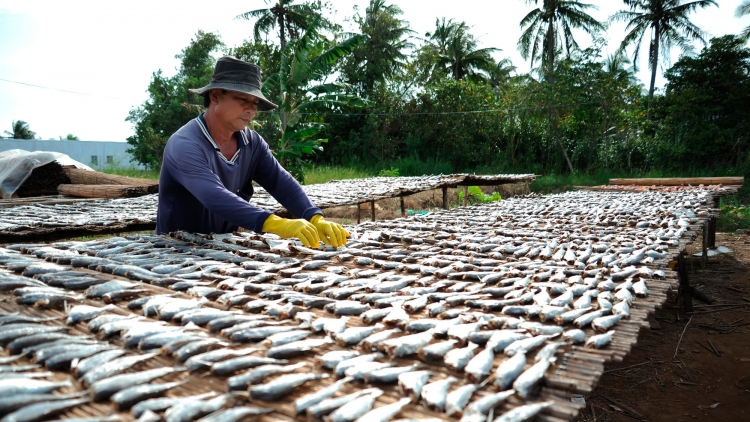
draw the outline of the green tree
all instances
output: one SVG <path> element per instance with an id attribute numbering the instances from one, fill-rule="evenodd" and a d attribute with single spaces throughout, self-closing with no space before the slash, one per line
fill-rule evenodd
<path id="1" fill-rule="evenodd" d="M 734 15 L 738 18 L 748 15 L 750 15 L 750 0 L 744 0 L 737 8 Z M 739 37 L 746 42 L 750 40 L 750 26 L 748 26 L 740 33 Z"/>
<path id="2" fill-rule="evenodd" d="M 698 0 L 686 2 L 682 0 L 622 0 L 630 10 L 619 10 L 609 20 L 627 22 L 627 33 L 618 50 L 623 51 L 628 47 L 634 44 L 633 63 L 637 72 L 638 60 L 641 46 L 646 35 L 650 36 L 648 60 L 651 71 L 648 99 L 648 116 L 651 121 L 651 103 L 653 98 L 657 68 L 660 55 L 668 59 L 670 49 L 674 46 L 678 46 L 684 51 L 692 50 L 692 41 L 699 41 L 705 46 L 705 32 L 690 21 L 688 15 L 700 8 L 711 6 L 718 6 L 715 0 Z"/>
<path id="3" fill-rule="evenodd" d="M 604 62 L 604 68 L 617 82 L 627 82 L 631 84 L 637 85 L 638 81 L 635 75 L 634 67 L 630 66 L 631 63 L 623 51 L 617 51 L 613 54 L 607 56 Z"/>
<path id="4" fill-rule="evenodd" d="M 455 80 L 469 79 L 475 81 L 487 81 L 491 78 L 493 73 L 498 71 L 498 63 L 492 58 L 491 53 L 501 50 L 492 47 L 486 48 L 478 48 L 478 41 L 469 31 L 468 25 L 464 22 L 455 22 L 451 19 L 436 19 L 435 30 L 424 34 L 429 38 L 428 42 L 421 50 L 421 54 L 427 57 L 426 63 L 429 67 L 423 71 L 438 77 L 447 76 Z"/>
<path id="5" fill-rule="evenodd" d="M 28 140 L 35 139 L 36 133 L 30 130 L 28 123 L 24 121 L 18 120 L 20 121 L 12 121 L 12 131 L 3 131 L 11 139 L 21 139 Z"/>
<path id="6" fill-rule="evenodd" d="M 356 87 L 361 95 L 370 96 L 376 83 L 382 83 L 387 81 L 403 71 L 407 65 L 408 57 L 404 50 L 414 47 L 409 40 L 413 32 L 405 21 L 398 18 L 404 13 L 397 5 L 385 5 L 385 0 L 371 0 L 363 16 L 358 14 L 354 16 L 354 20 L 364 38 L 364 42 L 343 60 L 342 71 L 344 81 Z"/>
<path id="7" fill-rule="evenodd" d="M 300 31 L 307 28 L 312 17 L 319 15 L 310 4 L 306 3 L 298 4 L 294 4 L 295 0 L 277 0 L 274 5 L 272 0 L 264 0 L 267 5 L 273 4 L 272 7 L 253 10 L 236 16 L 235 19 L 242 19 L 247 20 L 256 19 L 253 30 L 254 36 L 256 40 L 260 40 L 262 33 L 268 33 L 272 29 L 278 26 L 278 30 L 281 50 L 285 50 L 288 40 L 297 38 Z"/>
<path id="8" fill-rule="evenodd" d="M 520 27 L 525 28 L 518 42 L 518 47 L 524 59 L 530 60 L 532 69 L 537 58 L 542 62 L 542 69 L 546 69 L 550 83 L 557 51 L 564 48 L 569 56 L 571 50 L 578 49 L 578 45 L 572 34 L 572 29 L 580 29 L 592 35 L 605 29 L 602 23 L 585 12 L 589 9 L 598 9 L 595 6 L 577 1 L 563 0 L 541 0 L 541 6 L 529 12 L 520 23 Z M 540 0 L 526 0 L 527 5 L 538 4 Z"/>
<path id="9" fill-rule="evenodd" d="M 204 86 L 210 81 L 215 62 L 212 54 L 223 46 L 217 34 L 198 31 L 187 47 L 174 57 L 180 60 L 180 65 L 175 76 L 171 77 L 164 76 L 161 70 L 154 72 L 148 87 L 149 99 L 138 107 L 131 110 L 126 120 L 133 124 L 135 134 L 127 138 L 127 143 L 133 146 L 127 150 L 136 161 L 150 168 L 158 169 L 161 165 L 164 147 L 168 139 L 174 132 L 200 113 L 203 107 L 195 105 L 187 89 Z"/>
<path id="10" fill-rule="evenodd" d="M 279 108 L 269 116 L 276 126 L 280 138 L 273 151 L 280 163 L 301 182 L 305 181 L 303 169 L 304 155 L 322 150 L 322 144 L 328 140 L 322 137 L 328 127 L 321 115 L 360 107 L 364 104 L 359 97 L 350 93 L 351 87 L 346 84 L 324 81 L 333 73 L 335 64 L 342 58 L 350 54 L 365 39 L 359 34 L 330 47 L 327 41 L 318 31 L 317 24 L 313 21 L 299 40 L 290 42 L 282 53 L 278 71 L 266 79 L 263 85 L 264 94 L 278 104 Z"/>
<path id="11" fill-rule="evenodd" d="M 60 140 L 69 140 L 80 141 L 80 138 L 72 134 L 69 134 L 65 137 L 60 136 L 59 139 Z"/>
<path id="12" fill-rule="evenodd" d="M 750 48 L 744 47 L 744 41 L 732 35 L 712 39 L 709 46 L 696 57 L 684 56 L 666 73 L 667 82 L 664 96 L 655 105 L 659 123 L 655 139 L 660 142 L 661 153 L 657 158 L 662 163 L 671 163 L 675 167 L 684 169 L 692 167 L 713 168 L 739 167 L 747 164 L 750 130 L 750 103 L 747 99 L 750 95 Z"/>

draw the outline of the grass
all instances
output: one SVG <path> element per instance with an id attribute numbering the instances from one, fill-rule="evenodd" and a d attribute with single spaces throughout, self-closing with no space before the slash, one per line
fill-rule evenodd
<path id="1" fill-rule="evenodd" d="M 323 183 L 333 180 L 353 179 L 377 176 L 377 173 L 366 169 L 356 169 L 351 167 L 331 166 L 323 165 L 325 166 L 312 166 L 305 168 L 305 184 L 309 185 Z"/>
<path id="2" fill-rule="evenodd" d="M 750 207 L 741 205 L 737 196 L 720 197 L 719 206 L 721 210 L 721 214 L 717 222 L 716 230 L 720 232 L 735 232 L 740 229 L 750 229 Z"/>
<path id="3" fill-rule="evenodd" d="M 133 168 L 113 168 L 105 168 L 98 170 L 104 173 L 130 177 L 151 179 L 155 180 L 159 180 L 159 170 L 141 170 Z"/>

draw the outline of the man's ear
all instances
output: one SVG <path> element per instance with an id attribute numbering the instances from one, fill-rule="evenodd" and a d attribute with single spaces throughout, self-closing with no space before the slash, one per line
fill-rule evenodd
<path id="1" fill-rule="evenodd" d="M 215 89 L 210 91 L 209 91 L 208 95 L 211 103 L 212 102 L 218 103 L 221 92 L 220 90 Z"/>

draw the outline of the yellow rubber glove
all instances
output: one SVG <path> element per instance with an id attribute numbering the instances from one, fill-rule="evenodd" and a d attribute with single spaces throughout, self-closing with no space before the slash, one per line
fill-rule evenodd
<path id="1" fill-rule="evenodd" d="M 335 223 L 324 220 L 323 215 L 315 214 L 310 220 L 317 230 L 320 239 L 326 244 L 336 247 L 342 246 L 346 244 L 347 240 L 346 238 L 350 236 L 349 232 L 344 229 L 340 224 Z"/>
<path id="2" fill-rule="evenodd" d="M 283 238 L 288 238 L 297 237 L 307 248 L 317 248 L 319 244 L 318 232 L 313 224 L 303 219 L 289 219 L 281 218 L 275 215 L 271 214 L 263 224 L 262 231 L 273 233 Z"/>

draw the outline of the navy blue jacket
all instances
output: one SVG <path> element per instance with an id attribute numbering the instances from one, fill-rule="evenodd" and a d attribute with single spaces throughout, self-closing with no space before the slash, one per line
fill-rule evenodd
<path id="1" fill-rule="evenodd" d="M 211 138 L 202 115 L 186 124 L 171 136 L 165 148 L 160 177 L 156 234 L 164 234 L 178 230 L 199 233 L 229 233 L 241 227 L 261 233 L 264 222 L 271 213 L 248 203 L 253 194 L 252 180 L 256 182 L 297 218 L 309 219 L 316 214 L 322 214 L 321 210 L 312 203 L 299 184 L 277 161 L 263 138 L 254 131 L 247 128 L 236 133 L 238 149 L 235 155 L 229 161 L 222 155 L 215 141 Z"/>

